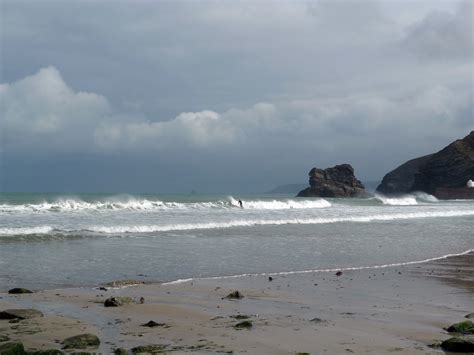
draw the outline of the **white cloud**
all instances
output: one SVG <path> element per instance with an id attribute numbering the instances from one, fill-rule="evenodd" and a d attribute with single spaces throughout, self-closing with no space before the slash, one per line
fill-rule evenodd
<path id="1" fill-rule="evenodd" d="M 110 112 L 110 107 L 106 98 L 93 93 L 75 92 L 65 83 L 58 70 L 53 67 L 42 68 L 38 73 L 10 84 L 2 84 L 0 92 L 0 111 L 2 115 L 0 123 L 0 128 L 4 133 L 4 138 L 17 148 L 23 146 L 35 147 L 39 150 L 46 149 L 53 144 L 57 146 L 63 143 L 68 145 L 75 149 L 83 149 L 92 141 L 86 136 L 95 122 L 104 120 Z M 66 146 L 60 149 L 71 149 Z"/>
<path id="2" fill-rule="evenodd" d="M 435 151 L 453 140 L 461 137 L 474 128 L 473 117 L 472 87 L 462 91 L 458 85 L 436 84 L 347 95 L 328 95 L 260 103 L 247 107 L 181 113 L 167 120 L 115 112 L 104 96 L 94 93 L 77 92 L 67 85 L 57 69 L 48 67 L 31 76 L 15 82 L 0 85 L 0 109 L 3 114 L 0 119 L 0 150 L 5 158 L 20 161 L 34 159 L 35 155 L 49 156 L 54 165 L 54 154 L 66 157 L 84 153 L 113 156 L 125 165 L 134 160 L 143 159 L 151 163 L 158 159 L 162 164 L 168 162 L 184 167 L 198 163 L 201 171 L 211 171 L 232 163 L 237 168 L 266 172 L 280 182 L 293 181 L 294 171 L 305 171 L 314 165 L 323 167 L 344 162 L 352 163 L 363 178 L 381 175 L 403 161 Z"/>
<path id="3" fill-rule="evenodd" d="M 113 113 L 106 97 L 93 93 L 75 92 L 65 83 L 57 69 L 50 67 L 41 70 L 36 74 L 13 83 L 0 85 L 1 109 L 4 113 L 0 125 L 9 143 L 10 153 L 57 150 L 70 153 L 93 152 L 167 152 L 193 155 L 202 151 L 214 151 L 224 155 L 231 150 L 242 150 L 250 153 L 257 149 L 277 152 L 283 147 L 298 156 L 311 146 L 313 150 L 327 149 L 344 154 L 340 147 L 345 147 L 347 143 L 354 144 L 354 151 L 363 150 L 366 145 L 376 146 L 380 140 L 393 140 L 394 136 L 407 140 L 419 136 L 449 134 L 460 137 L 472 127 L 472 121 L 463 116 L 472 109 L 472 92 L 459 93 L 447 86 L 437 85 L 417 89 L 410 94 L 369 93 L 335 98 L 313 98 L 272 103 L 259 103 L 247 108 L 234 108 L 221 112 L 208 110 L 196 112 L 184 112 L 169 120 L 163 121 L 150 121 L 142 117 Z M 414 140 L 411 144 L 420 144 Z"/>

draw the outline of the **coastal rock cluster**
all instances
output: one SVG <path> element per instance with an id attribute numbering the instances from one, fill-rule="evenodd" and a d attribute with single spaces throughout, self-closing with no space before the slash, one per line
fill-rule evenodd
<path id="1" fill-rule="evenodd" d="M 309 173 L 309 187 L 299 192 L 297 196 L 300 197 L 353 197 L 364 193 L 364 185 L 354 176 L 354 170 L 350 164 L 342 164 L 326 169 L 313 168 Z"/>
<path id="2" fill-rule="evenodd" d="M 454 199 L 458 198 L 467 199 L 467 198 L 474 199 L 474 188 L 467 187 L 467 182 L 474 177 L 474 130 L 465 137 L 455 141 L 443 149 L 436 153 L 411 160 L 403 164 L 394 170 L 385 175 L 382 182 L 377 188 L 377 192 L 385 194 L 401 194 L 413 191 L 422 191 L 433 195 L 441 199 Z"/>

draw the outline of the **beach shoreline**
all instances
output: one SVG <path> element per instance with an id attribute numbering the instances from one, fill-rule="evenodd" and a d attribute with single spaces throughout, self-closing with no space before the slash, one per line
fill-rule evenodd
<path id="1" fill-rule="evenodd" d="M 21 341 L 27 350 L 60 349 L 64 338 L 91 332 L 99 337 L 102 345 L 85 351 L 106 354 L 113 353 L 114 349 L 121 348 L 129 350 L 135 347 L 154 344 L 169 352 L 216 353 L 225 352 L 259 354 L 293 354 L 298 352 L 339 354 L 356 353 L 438 354 L 444 351 L 429 346 L 451 336 L 442 328 L 463 320 L 465 315 L 474 311 L 474 253 L 417 264 L 389 267 L 378 269 L 347 270 L 338 276 L 333 272 L 275 275 L 270 279 L 264 275 L 214 279 L 201 279 L 165 284 L 142 284 L 119 288 L 73 288 L 41 291 L 20 295 L 0 294 L 0 311 L 12 308 L 33 308 L 42 311 L 45 316 L 11 323 L 7 320 L 0 320 L 0 333 L 12 341 Z M 134 302 L 120 307 L 104 307 L 104 301 L 111 297 L 131 297 Z M 243 299 L 225 299 L 227 295 L 236 289 L 243 295 Z M 245 320 L 251 323 L 251 329 L 239 329 L 234 326 Z M 155 327 L 142 326 L 150 321 L 158 323 Z"/>

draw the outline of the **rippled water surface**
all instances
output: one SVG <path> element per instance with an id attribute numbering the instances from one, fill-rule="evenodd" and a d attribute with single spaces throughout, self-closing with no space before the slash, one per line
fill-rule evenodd
<path id="1" fill-rule="evenodd" d="M 186 278 L 236 275 L 246 273 L 279 272 L 382 265 L 427 259 L 453 253 L 460 253 L 474 248 L 474 201 L 438 201 L 432 196 L 420 193 L 396 198 L 375 197 L 363 199 L 301 199 L 283 195 L 221 196 L 183 195 L 172 196 L 144 195 L 139 196 L 83 194 L 79 195 L 13 194 L 0 194 L 0 287 L 5 288 L 17 285 L 40 288 L 67 286 L 92 285 L 117 279 L 130 278 L 152 281 L 169 281 Z M 238 198 L 243 200 L 244 209 L 239 207 Z"/>

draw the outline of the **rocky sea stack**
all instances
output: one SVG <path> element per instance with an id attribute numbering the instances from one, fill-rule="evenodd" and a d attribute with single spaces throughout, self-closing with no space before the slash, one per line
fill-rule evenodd
<path id="1" fill-rule="evenodd" d="M 474 179 L 474 130 L 470 134 L 463 138 L 455 141 L 437 153 L 414 159 L 407 162 L 385 175 L 382 182 L 377 188 L 377 192 L 385 194 L 401 194 L 413 191 L 422 191 L 433 195 L 441 199 L 474 199 L 474 188 L 467 187 L 467 183 L 470 179 Z"/>
<path id="2" fill-rule="evenodd" d="M 300 197 L 352 197 L 365 193 L 364 186 L 354 175 L 354 170 L 350 164 L 341 164 L 331 168 L 323 169 L 313 168 L 309 173 L 309 187 L 299 192 L 297 196 Z"/>

